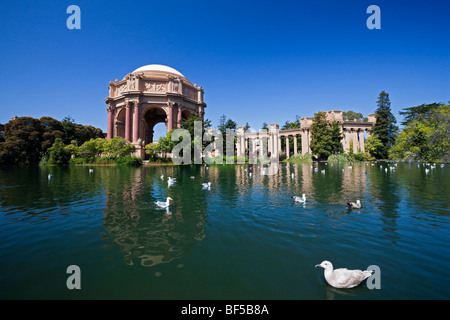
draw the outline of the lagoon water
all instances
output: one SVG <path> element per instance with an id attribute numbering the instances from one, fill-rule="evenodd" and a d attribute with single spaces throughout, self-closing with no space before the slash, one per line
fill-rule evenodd
<path id="1" fill-rule="evenodd" d="M 314 171 L 310 164 L 281 164 L 276 175 L 261 175 L 262 166 L 235 165 L 199 166 L 145 166 L 140 168 L 94 167 L 94 172 L 89 173 L 89 167 L 0 167 L 0 299 L 253 299 L 450 299 L 450 165 L 435 168 L 426 173 L 424 164 L 398 163 L 395 170 L 388 168 L 394 163 L 380 162 L 348 165 L 312 164 L 318 171 Z M 380 289 L 369 289 L 365 283 L 353 289 L 334 289 L 325 282 L 322 269 L 313 267 L 324 260 L 329 260 L 337 267 L 364 269 L 371 265 L 380 267 Z M 81 290 L 68 290 L 66 268 L 75 264 L 81 269 Z M 168 196 L 174 198 L 169 210 L 157 208 L 153 201 L 164 200 Z M 345 203 L 359 199 L 362 203 L 362 209 L 348 209 Z M 306 194 L 307 204 L 295 203 L 290 196 Z M 177 178 L 175 185 L 167 186 L 168 175 Z M 202 189 L 202 182 L 212 182 L 210 190 Z M 47 177 L 49 173 L 55 175 L 50 181 Z"/>

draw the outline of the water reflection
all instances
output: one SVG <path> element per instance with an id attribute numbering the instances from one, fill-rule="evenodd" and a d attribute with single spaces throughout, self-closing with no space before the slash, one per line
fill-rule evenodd
<path id="1" fill-rule="evenodd" d="M 106 199 L 106 208 L 104 214 L 103 227 L 107 232 L 103 234 L 103 239 L 110 242 L 119 247 L 125 264 L 130 265 L 138 264 L 144 267 L 151 267 L 162 263 L 166 263 L 181 257 L 195 248 L 197 244 L 205 238 L 205 230 L 206 212 L 204 199 L 196 197 L 191 197 L 191 204 L 184 201 L 194 186 L 186 184 L 187 180 L 182 168 L 172 167 L 145 167 L 129 169 L 131 172 L 124 172 L 123 168 L 107 177 L 105 187 Z M 173 200 L 169 208 L 164 209 L 157 207 L 154 202 L 162 200 L 170 196 Z M 177 181 L 174 185 L 167 185 L 168 176 L 176 177 Z M 162 174 L 165 178 L 161 179 Z"/>

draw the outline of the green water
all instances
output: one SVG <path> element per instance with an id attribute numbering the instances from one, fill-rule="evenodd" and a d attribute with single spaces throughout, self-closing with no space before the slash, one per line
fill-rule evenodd
<path id="1" fill-rule="evenodd" d="M 0 168 L 0 299 L 324 299 L 450 299 L 450 282 L 447 273 L 450 266 L 450 166 L 433 168 L 426 174 L 424 165 L 398 163 L 395 170 L 385 168 L 394 164 L 382 163 L 361 163 L 352 165 L 315 164 L 317 172 L 309 164 L 291 165 L 281 164 L 278 173 L 272 176 L 260 175 L 262 168 L 241 165 L 144 167 L 140 168 L 95 167 L 92 173 L 85 167 Z M 336 268 L 342 267 L 362 269 L 374 264 L 380 267 L 381 289 L 369 289 L 365 283 L 353 289 L 334 289 L 325 282 L 322 269 L 314 266 L 324 260 L 330 260 Z M 76 264 L 81 270 L 81 289 L 68 290 L 66 268 Z M 165 200 L 167 196 L 174 198 L 169 210 L 158 209 L 153 201 Z M 307 204 L 296 203 L 289 197 L 306 193 Z M 362 208 L 349 210 L 345 203 L 361 199 Z M 167 184 L 167 176 L 176 177 L 177 181 L 172 187 Z M 211 190 L 203 190 L 201 183 L 212 182 Z M 55 176 L 49 181 L 47 177 L 50 172 Z"/>

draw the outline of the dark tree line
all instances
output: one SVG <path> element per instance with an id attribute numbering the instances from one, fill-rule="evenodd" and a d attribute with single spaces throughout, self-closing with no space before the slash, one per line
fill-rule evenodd
<path id="1" fill-rule="evenodd" d="M 53 118 L 45 116 L 38 119 L 30 117 L 15 117 L 5 124 L 5 140 L 0 143 L 0 165 L 37 165 L 43 157 L 49 155 L 49 150 L 57 138 L 61 139 L 66 144 L 74 143 L 73 144 L 80 145 L 92 138 L 103 138 L 104 136 L 101 129 L 88 125 L 75 124 L 74 120 L 69 117 L 64 118 L 62 122 Z"/>

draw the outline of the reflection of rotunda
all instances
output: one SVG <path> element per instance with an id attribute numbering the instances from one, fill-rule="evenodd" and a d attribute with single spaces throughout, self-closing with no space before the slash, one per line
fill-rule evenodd
<path id="1" fill-rule="evenodd" d="M 200 86 L 194 85 L 178 71 L 167 66 L 154 64 L 141 67 L 126 75 L 122 80 L 109 83 L 109 96 L 104 100 L 108 105 L 107 139 L 120 136 L 133 143 L 136 147 L 136 155 L 145 157 L 144 146 L 153 141 L 153 128 L 157 123 L 164 122 L 168 131 L 180 127 L 180 121 L 189 117 L 193 111 L 203 117 L 206 105 L 203 101 L 204 89 Z"/>

